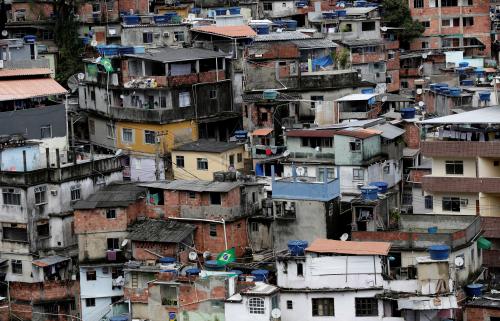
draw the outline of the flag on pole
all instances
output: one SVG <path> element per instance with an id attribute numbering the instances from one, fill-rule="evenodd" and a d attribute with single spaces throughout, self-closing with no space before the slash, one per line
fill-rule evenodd
<path id="1" fill-rule="evenodd" d="M 108 73 L 111 72 L 113 72 L 113 68 L 111 62 L 112 61 L 108 58 L 102 58 L 100 61 L 101 64 Z"/>
<path id="2" fill-rule="evenodd" d="M 226 265 L 235 261 L 236 257 L 235 253 L 235 249 L 234 247 L 232 248 L 227 250 L 223 252 L 222 252 L 218 255 L 216 260 L 218 265 Z"/>

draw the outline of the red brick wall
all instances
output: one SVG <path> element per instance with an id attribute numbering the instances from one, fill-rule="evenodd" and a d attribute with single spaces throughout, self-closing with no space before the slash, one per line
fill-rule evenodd
<path id="1" fill-rule="evenodd" d="M 119 2 L 118 0 L 119 6 L 119 11 L 121 12 L 125 12 L 123 11 L 129 12 L 131 8 L 132 9 L 136 12 L 142 14 L 148 13 L 149 11 L 149 1 L 147 0 L 120 0 Z"/>
<path id="2" fill-rule="evenodd" d="M 146 260 L 155 260 L 159 258 L 145 250 L 148 250 L 163 256 L 176 257 L 177 253 L 176 254 L 177 244 L 167 243 L 143 242 L 133 241 L 133 256 L 135 260 L 143 261 Z"/>
<path id="3" fill-rule="evenodd" d="M 408 148 L 415 149 L 421 148 L 420 147 L 420 131 L 418 127 L 415 123 L 411 123 L 405 122 L 404 125 L 404 129 L 405 131 L 404 136 L 404 140 Z"/>
<path id="4" fill-rule="evenodd" d="M 29 2 L 20 3 L 12 2 L 12 13 L 14 16 L 16 10 L 25 9 L 25 21 L 38 21 L 49 20 L 50 16 L 53 12 L 53 8 L 52 4 L 48 3 L 41 3 L 33 2 L 29 1 Z"/>
<path id="5" fill-rule="evenodd" d="M 204 206 L 210 206 L 210 193 L 196 193 L 194 198 L 189 198 L 189 192 L 185 191 L 168 191 L 165 195 L 165 202 L 167 210 L 166 209 L 167 213 L 177 213 L 177 215 L 166 215 L 169 216 L 178 216 L 179 206 L 191 206 L 195 207 Z M 235 188 L 227 193 L 221 193 L 221 207 L 226 208 L 236 207 L 240 205 L 240 199 L 241 193 L 239 188 Z"/>
<path id="6" fill-rule="evenodd" d="M 211 252 L 214 256 L 225 250 L 225 244 L 223 224 L 216 224 L 217 236 L 213 237 L 209 234 L 211 224 L 202 222 L 189 222 L 197 226 L 195 233 L 195 242 L 197 250 L 202 252 L 207 251 Z M 241 256 L 244 252 L 244 250 L 248 245 L 248 232 L 246 218 L 243 218 L 230 223 L 226 223 L 226 229 L 228 248 L 235 247 L 237 256 Z"/>
<path id="7" fill-rule="evenodd" d="M 75 281 L 71 281 L 46 281 L 42 283 L 34 283 L 12 282 L 10 284 L 10 295 L 12 300 L 30 301 L 49 300 L 60 300 L 75 297 L 79 291 L 79 283 Z"/>
<path id="8" fill-rule="evenodd" d="M 131 300 L 132 303 L 148 303 L 149 289 L 149 288 L 144 289 L 132 288 L 125 287 L 124 290 L 124 297 L 127 301 L 127 299 Z"/>
<path id="9" fill-rule="evenodd" d="M 500 317 L 500 309 L 487 309 L 475 307 L 466 307 L 465 312 L 465 320 L 468 321 L 478 321 L 489 320 L 490 317 Z"/>
<path id="10" fill-rule="evenodd" d="M 11 310 L 13 314 L 14 314 L 23 320 L 32 320 L 32 307 L 30 304 L 16 303 L 12 302 L 11 305 Z M 11 320 L 15 320 L 17 319 L 13 319 Z"/>
<path id="11" fill-rule="evenodd" d="M 392 82 L 387 84 L 387 92 L 392 92 L 399 91 L 400 89 L 400 85 L 399 70 L 388 70 L 387 73 L 388 77 L 390 75 L 392 79 Z"/>
<path id="12" fill-rule="evenodd" d="M 289 43 L 272 43 L 268 44 L 259 45 L 255 50 L 259 49 L 259 53 L 263 56 L 258 59 L 290 59 L 297 58 L 300 56 L 298 48 L 296 45 Z M 248 57 L 249 53 L 248 48 L 245 52 L 245 56 Z M 275 61 L 269 62 L 274 68 Z"/>

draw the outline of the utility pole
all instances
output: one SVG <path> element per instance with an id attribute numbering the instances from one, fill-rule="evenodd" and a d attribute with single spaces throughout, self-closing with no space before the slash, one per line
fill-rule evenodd
<path id="1" fill-rule="evenodd" d="M 160 180 L 161 175 L 160 174 L 160 157 L 161 159 L 160 151 L 161 137 L 163 136 L 167 136 L 168 134 L 168 130 L 164 131 L 158 132 L 155 135 L 155 176 L 156 180 Z"/>

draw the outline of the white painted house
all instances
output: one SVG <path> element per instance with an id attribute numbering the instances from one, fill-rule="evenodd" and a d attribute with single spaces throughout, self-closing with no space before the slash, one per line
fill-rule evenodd
<path id="1" fill-rule="evenodd" d="M 272 314 L 273 309 L 279 309 L 279 299 L 278 294 L 279 288 L 275 286 L 261 282 L 256 282 L 254 286 L 239 293 L 233 295 L 226 300 L 225 307 L 225 320 L 246 321 L 267 321 L 272 320 Z"/>

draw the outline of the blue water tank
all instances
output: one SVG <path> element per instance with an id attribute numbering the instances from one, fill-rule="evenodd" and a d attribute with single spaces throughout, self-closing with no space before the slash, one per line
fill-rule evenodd
<path id="1" fill-rule="evenodd" d="M 163 257 L 159 259 L 159 263 L 164 264 L 171 264 L 176 262 L 176 259 L 173 257 Z"/>
<path id="2" fill-rule="evenodd" d="M 255 270 L 251 272 L 252 276 L 254 276 L 254 281 L 261 282 L 266 282 L 268 278 L 269 272 L 268 270 Z"/>
<path id="3" fill-rule="evenodd" d="M 292 240 L 288 241 L 288 248 L 292 256 L 304 256 L 305 250 L 307 248 L 308 244 L 308 242 L 304 240 Z"/>
<path id="4" fill-rule="evenodd" d="M 450 250 L 450 246 L 446 245 L 434 245 L 429 247 L 429 252 L 431 259 L 436 260 L 444 260 L 448 259 Z"/>
<path id="5" fill-rule="evenodd" d="M 401 108 L 400 111 L 403 119 L 413 119 L 415 116 L 415 112 L 416 112 L 415 108 L 411 107 L 406 107 L 408 108 Z"/>
<path id="6" fill-rule="evenodd" d="M 355 7 L 365 7 L 367 3 L 367 1 L 361 0 L 357 0 L 359 1 L 355 1 L 354 4 Z"/>
<path id="7" fill-rule="evenodd" d="M 246 139 L 247 137 L 248 132 L 244 130 L 238 130 L 234 132 L 234 137 L 235 135 L 236 139 Z"/>
<path id="8" fill-rule="evenodd" d="M 191 13 L 196 14 L 200 14 L 201 12 L 201 8 L 192 8 L 190 11 Z"/>
<path id="9" fill-rule="evenodd" d="M 140 17 L 136 15 L 126 15 L 128 16 L 123 16 L 123 20 L 126 25 L 135 25 L 140 24 Z"/>
<path id="10" fill-rule="evenodd" d="M 433 83 L 429 85 L 430 89 L 430 90 L 435 91 L 437 86 L 438 86 L 438 83 Z"/>
<path id="11" fill-rule="evenodd" d="M 228 9 L 224 8 L 218 8 L 214 9 L 217 16 L 226 15 Z"/>
<path id="12" fill-rule="evenodd" d="M 362 186 L 361 189 L 362 198 L 365 200 L 377 200 L 378 196 L 378 187 L 374 186 L 371 186 L 367 185 L 369 186 Z"/>
<path id="13" fill-rule="evenodd" d="M 171 19 L 172 16 L 170 15 L 164 14 L 166 15 L 160 15 L 154 16 L 154 19 L 155 23 L 161 24 L 162 23 L 169 23 Z"/>
<path id="14" fill-rule="evenodd" d="M 436 234 L 438 230 L 438 227 L 436 226 L 431 226 L 433 227 L 428 227 L 428 233 L 431 234 Z"/>
<path id="15" fill-rule="evenodd" d="M 462 86 L 473 86 L 474 84 L 474 80 L 462 80 L 461 83 Z"/>
<path id="16" fill-rule="evenodd" d="M 127 321 L 129 320 L 128 316 L 113 316 L 109 318 L 109 321 Z"/>
<path id="17" fill-rule="evenodd" d="M 322 15 L 324 19 L 333 19 L 337 17 L 337 13 L 335 12 L 323 12 Z"/>
<path id="18" fill-rule="evenodd" d="M 458 63 L 459 67 L 468 67 L 469 65 L 469 63 L 465 61 L 462 61 Z"/>
<path id="19" fill-rule="evenodd" d="M 25 37 L 24 35 L 24 39 L 23 37 L 25 43 L 35 43 L 37 39 L 38 38 L 34 35 L 26 35 Z"/>
<path id="20" fill-rule="evenodd" d="M 466 294 L 471 297 L 479 297 L 482 295 L 482 291 L 483 285 L 481 284 L 470 284 L 466 286 Z"/>
<path id="21" fill-rule="evenodd" d="M 461 93 L 461 89 L 457 87 L 451 87 L 450 86 L 449 91 L 450 96 L 457 97 L 459 97 Z"/>
<path id="22" fill-rule="evenodd" d="M 491 92 L 487 91 L 482 91 L 484 92 L 479 92 L 479 99 L 482 101 L 490 101 Z"/>
<path id="23" fill-rule="evenodd" d="M 258 35 L 269 34 L 270 28 L 270 26 L 268 25 L 256 25 L 254 28 L 256 32 Z"/>
<path id="24" fill-rule="evenodd" d="M 230 14 L 233 15 L 239 15 L 241 11 L 241 8 L 239 7 L 231 7 L 230 9 L 229 7 Z"/>
<path id="25" fill-rule="evenodd" d="M 476 67 L 474 70 L 474 71 L 477 75 L 481 75 L 484 74 L 484 69 L 481 67 Z"/>
<path id="26" fill-rule="evenodd" d="M 340 17 L 345 17 L 347 15 L 347 11 L 345 10 L 336 10 L 336 12 L 339 18 Z"/>
<path id="27" fill-rule="evenodd" d="M 367 89 L 362 89 L 361 92 L 363 94 L 372 94 L 374 93 L 374 89 L 372 88 L 365 88 Z"/>
<path id="28" fill-rule="evenodd" d="M 244 279 L 243 274 L 244 273 L 240 270 L 230 270 L 229 273 L 231 273 L 236 274 L 236 275 L 238 279 L 238 280 L 242 280 Z"/>
<path id="29" fill-rule="evenodd" d="M 308 4 L 308 2 L 306 1 L 297 1 L 295 4 L 296 7 L 299 8 L 303 8 L 307 6 Z"/>
<path id="30" fill-rule="evenodd" d="M 196 276 L 200 274 L 200 269 L 196 268 L 188 268 L 190 269 L 186 269 L 185 272 L 186 276 Z"/>
<path id="31" fill-rule="evenodd" d="M 441 87 L 440 89 L 440 93 L 444 95 L 448 95 L 450 93 L 450 89 L 447 87 Z"/>
<path id="32" fill-rule="evenodd" d="M 375 182 L 369 183 L 370 186 L 374 186 L 378 188 L 378 193 L 380 193 L 382 194 L 387 192 L 388 188 L 388 183 L 381 181 L 377 182 Z"/>
<path id="33" fill-rule="evenodd" d="M 273 100 L 276 99 L 278 95 L 278 91 L 276 90 L 271 89 L 267 89 L 263 91 L 263 99 L 269 100 Z"/>
<path id="34" fill-rule="evenodd" d="M 295 31 L 297 29 L 298 23 L 297 21 L 293 20 L 284 20 L 286 29 L 290 31 Z"/>
<path id="35" fill-rule="evenodd" d="M 222 265 L 219 265 L 216 260 L 208 260 L 210 261 L 205 261 L 205 268 L 210 271 L 222 271 L 226 268 Z"/>

